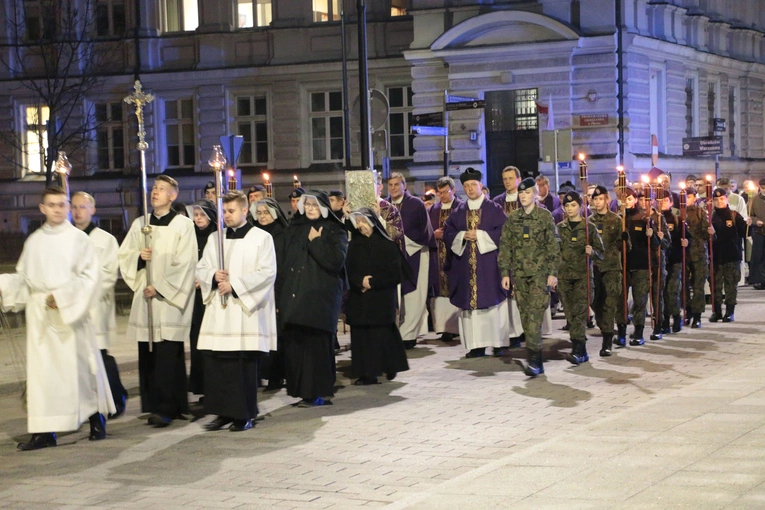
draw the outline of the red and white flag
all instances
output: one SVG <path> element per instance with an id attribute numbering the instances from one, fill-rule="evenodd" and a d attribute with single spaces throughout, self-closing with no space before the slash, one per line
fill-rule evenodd
<path id="1" fill-rule="evenodd" d="M 656 167 L 658 162 L 659 157 L 658 140 L 657 136 L 655 134 L 651 134 L 651 142 L 652 166 Z"/>
<path id="2" fill-rule="evenodd" d="M 549 131 L 555 131 L 554 116 L 551 94 L 548 98 L 548 111 L 547 128 L 545 128 Z"/>

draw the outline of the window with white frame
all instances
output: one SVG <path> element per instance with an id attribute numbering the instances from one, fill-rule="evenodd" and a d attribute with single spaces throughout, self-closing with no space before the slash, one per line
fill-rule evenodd
<path id="1" fill-rule="evenodd" d="M 265 96 L 236 96 L 235 102 L 236 106 L 236 134 L 243 136 L 244 141 L 239 158 L 240 165 L 248 165 L 267 164 L 269 159 L 269 150 L 267 112 L 267 100 Z"/>
<path id="2" fill-rule="evenodd" d="M 738 85 L 731 85 L 728 90 L 728 118 L 726 122 L 726 126 L 729 140 L 729 148 L 731 157 L 739 155 L 740 149 L 740 142 L 738 125 L 739 117 L 739 89 Z"/>
<path id="3" fill-rule="evenodd" d="M 192 99 L 184 99 L 164 100 L 165 114 L 166 162 L 168 167 L 188 167 L 196 164 L 196 152 L 194 138 L 194 115 Z"/>
<path id="4" fill-rule="evenodd" d="M 23 133 L 23 166 L 24 174 L 33 173 L 44 173 L 46 169 L 45 164 L 45 156 L 48 146 L 47 124 L 49 119 L 49 107 L 37 105 L 35 106 L 24 106 L 22 110 L 24 116 Z"/>
<path id="5" fill-rule="evenodd" d="M 98 227 L 105 231 L 115 235 L 119 234 L 124 230 L 122 218 L 116 217 L 98 217 L 96 222 Z"/>
<path id="6" fill-rule="evenodd" d="M 95 7 L 95 13 L 96 31 L 97 35 L 102 37 L 111 36 L 121 36 L 125 34 L 127 26 L 126 9 L 125 0 L 98 0 Z"/>
<path id="7" fill-rule="evenodd" d="M 98 157 L 98 169 L 104 171 L 122 170 L 125 166 L 125 136 L 123 106 L 123 102 L 112 102 L 110 103 L 96 103 L 95 108 L 95 119 L 97 123 L 96 134 L 96 142 Z"/>
<path id="8" fill-rule="evenodd" d="M 192 31 L 196 30 L 199 24 L 199 20 L 197 0 L 165 0 L 165 30 L 169 32 Z"/>
<path id="9" fill-rule="evenodd" d="M 686 78 L 685 97 L 685 108 L 686 112 L 685 119 L 686 123 L 685 134 L 686 137 L 691 137 L 695 136 L 695 102 L 696 86 L 694 78 Z"/>
<path id="10" fill-rule="evenodd" d="M 344 157 L 343 114 L 343 108 L 342 93 L 338 91 L 316 92 L 310 93 L 310 118 L 312 149 L 312 162 L 342 161 Z"/>
<path id="11" fill-rule="evenodd" d="M 662 69 L 650 69 L 649 74 L 649 137 L 648 142 L 651 143 L 651 139 L 650 135 L 656 135 L 658 141 L 659 151 L 665 152 L 664 147 L 666 147 L 666 134 L 665 127 L 666 123 L 665 112 L 665 95 L 664 74 Z"/>
<path id="12" fill-rule="evenodd" d="M 719 93 L 719 82 L 715 81 L 708 82 L 707 101 L 708 131 L 709 136 L 715 135 L 714 128 L 714 119 L 716 118 L 719 111 L 718 103 Z"/>
<path id="13" fill-rule="evenodd" d="M 410 128 L 412 124 L 412 104 L 413 92 L 411 87 L 404 86 L 402 87 L 388 87 L 387 94 L 390 107 L 390 112 L 388 121 L 389 151 L 390 158 L 411 158 L 414 154 L 414 149 L 413 145 L 414 135 L 410 133 Z"/>
<path id="14" fill-rule="evenodd" d="M 55 13 L 47 11 L 41 0 L 23 0 L 23 6 L 24 26 L 26 30 L 26 39 L 31 41 L 43 39 L 52 39 L 55 35 L 56 30 L 55 23 Z"/>
<path id="15" fill-rule="evenodd" d="M 237 28 L 247 28 L 269 26 L 272 20 L 272 0 L 237 0 Z"/>
<path id="16" fill-rule="evenodd" d="M 313 22 L 319 22 L 336 21 L 340 19 L 340 0 L 312 0 L 313 18 Z"/>

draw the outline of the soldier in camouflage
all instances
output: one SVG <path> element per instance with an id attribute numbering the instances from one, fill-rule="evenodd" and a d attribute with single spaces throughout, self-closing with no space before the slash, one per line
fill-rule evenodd
<path id="1" fill-rule="evenodd" d="M 528 365 L 524 366 L 524 372 L 531 377 L 544 373 L 542 357 L 542 344 L 541 337 L 543 317 L 550 301 L 550 289 L 557 285 L 557 271 L 560 261 L 560 255 L 555 225 L 550 212 L 536 205 L 537 188 L 533 178 L 526 178 L 520 183 L 518 197 L 521 206 L 509 214 L 502 231 L 498 262 L 502 279 L 502 287 L 506 290 L 510 290 L 512 280 L 512 288 L 518 303 L 527 347 Z"/>
<path id="2" fill-rule="evenodd" d="M 681 312 L 682 308 L 681 300 L 682 284 L 682 268 L 683 252 L 689 245 L 689 232 L 680 217 L 680 210 L 673 207 L 673 198 L 669 195 L 665 195 L 660 202 L 660 207 L 671 237 L 671 244 L 667 255 L 667 281 L 664 292 L 664 306 L 662 328 L 662 334 L 676 333 L 682 330 Z M 670 317 L 673 319 L 670 327 Z M 685 229 L 685 237 L 682 236 Z"/>
<path id="3" fill-rule="evenodd" d="M 686 189 L 687 196 L 686 219 L 690 236 L 694 240 L 690 244 L 690 248 L 687 252 L 686 275 L 686 305 L 688 309 L 686 315 L 693 329 L 701 328 L 701 316 L 705 309 L 706 304 L 705 297 L 705 284 L 709 276 L 708 232 L 709 224 L 707 213 L 697 201 L 697 189 L 690 187 Z"/>
<path id="4" fill-rule="evenodd" d="M 659 246 L 651 250 L 652 285 L 650 298 L 653 305 L 653 329 L 650 340 L 662 340 L 662 321 L 664 310 L 664 294 L 667 278 L 667 254 L 671 244 L 671 238 L 666 220 L 657 208 L 652 208 L 651 221 L 655 228 L 656 234 L 659 240 Z M 667 197 L 671 195 L 662 188 L 657 188 L 656 193 L 656 199 L 658 204 Z M 650 206 L 646 205 L 646 210 Z"/>
<path id="5" fill-rule="evenodd" d="M 591 205 L 594 212 L 590 218 L 595 225 L 604 245 L 604 257 L 600 260 L 593 260 L 593 308 L 597 325 L 601 331 L 602 339 L 601 357 L 610 356 L 612 352 L 614 329 L 617 308 L 622 300 L 622 255 L 623 241 L 627 241 L 627 250 L 631 246 L 628 233 L 623 229 L 621 217 L 610 210 L 609 194 L 607 189 L 602 186 L 596 186 L 591 201 Z"/>
<path id="6" fill-rule="evenodd" d="M 564 197 L 563 206 L 566 218 L 557 225 L 560 248 L 560 265 L 558 271 L 558 289 L 569 328 L 569 334 L 572 345 L 572 352 L 564 355 L 569 362 L 576 366 L 589 360 L 586 348 L 586 327 L 589 309 L 592 299 L 592 260 L 603 260 L 604 247 L 596 225 L 588 218 L 588 230 L 585 229 L 585 219 L 581 216 L 582 198 L 576 191 L 568 191 Z"/>

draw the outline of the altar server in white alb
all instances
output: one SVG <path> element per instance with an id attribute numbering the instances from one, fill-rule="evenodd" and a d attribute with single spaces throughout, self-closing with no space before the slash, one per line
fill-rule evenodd
<path id="1" fill-rule="evenodd" d="M 69 203 L 63 188 L 55 187 L 44 190 L 39 208 L 46 218 L 46 223 L 27 238 L 14 274 L 0 275 L 0 293 L 3 309 L 17 311 L 26 310 L 27 334 L 27 395 L 28 431 L 33 434 L 29 442 L 18 444 L 19 450 L 33 450 L 57 445 L 56 432 L 76 431 L 87 418 L 90 422 L 90 441 L 106 438 L 104 414 L 116 412 L 102 361 L 96 345 L 89 310 L 98 291 L 99 279 L 99 264 L 94 250 L 86 235 L 68 222 Z"/>
<path id="2" fill-rule="evenodd" d="M 276 275 L 276 257 L 272 236 L 262 229 L 253 227 L 247 220 L 248 210 L 247 197 L 240 191 L 232 191 L 223 198 L 223 216 L 225 223 L 223 251 L 226 269 L 219 269 L 218 232 L 211 233 L 196 272 L 206 309 L 199 336 L 198 349 L 204 354 L 205 411 L 218 416 L 204 428 L 211 431 L 218 430 L 228 425 L 230 431 L 243 431 L 252 428 L 258 413 L 257 400 L 259 355 L 277 350 L 277 334 L 274 286 Z M 222 297 L 227 300 L 224 307 Z"/>
<path id="3" fill-rule="evenodd" d="M 150 216 L 151 230 L 149 248 L 144 248 L 143 215 L 134 221 L 118 252 L 120 271 L 125 281 L 134 293 L 126 338 L 139 343 L 139 379 L 142 411 L 151 413 L 149 423 L 157 427 L 166 427 L 177 417 L 188 411 L 187 388 L 184 343 L 189 337 L 193 310 L 194 276 L 197 259 L 197 248 L 193 222 L 187 217 L 177 214 L 171 207 L 178 194 L 178 183 L 167 175 L 158 175 L 150 193 L 153 212 Z M 153 348 L 149 349 L 148 307 L 150 303 L 153 313 Z M 149 260 L 151 272 L 151 285 L 147 286 L 146 269 Z"/>
<path id="4" fill-rule="evenodd" d="M 72 217 L 75 226 L 87 234 L 94 247 L 100 266 L 100 271 L 98 295 L 94 297 L 94 301 L 90 313 L 95 335 L 96 343 L 101 352 L 116 409 L 116 413 L 109 418 L 114 418 L 124 413 L 127 399 L 127 392 L 121 382 L 117 364 L 115 358 L 108 353 L 108 348 L 112 345 L 116 335 L 116 322 L 114 289 L 118 276 L 118 265 L 117 254 L 119 246 L 115 237 L 109 233 L 97 227 L 92 219 L 96 211 L 96 203 L 94 197 L 84 191 L 73 194 L 71 201 Z"/>

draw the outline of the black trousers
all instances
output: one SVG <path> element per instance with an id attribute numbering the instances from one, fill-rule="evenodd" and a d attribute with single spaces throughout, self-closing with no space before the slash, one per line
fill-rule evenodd
<path id="1" fill-rule="evenodd" d="M 256 418 L 258 413 L 257 398 L 257 393 L 259 381 L 259 362 L 260 354 L 256 351 L 234 351 L 230 352 L 210 351 L 200 351 L 204 357 L 204 372 L 206 391 L 204 405 L 205 411 L 210 414 L 236 419 L 248 420 Z"/>
<path id="2" fill-rule="evenodd" d="M 203 369 L 204 356 L 197 350 L 198 339 L 205 310 L 205 306 L 202 299 L 201 291 L 198 288 L 195 292 L 194 304 L 190 334 L 190 361 L 189 382 L 188 391 L 197 395 L 204 395 L 204 367 Z"/>
<path id="3" fill-rule="evenodd" d="M 113 356 L 109 355 L 107 349 L 101 349 L 101 353 L 104 364 L 107 377 L 115 404 L 118 410 L 124 405 L 124 401 L 127 399 L 127 391 L 121 381 L 117 364 L 115 359 Z"/>
<path id="4" fill-rule="evenodd" d="M 184 343 L 173 341 L 162 341 L 153 343 L 153 349 L 150 353 L 148 342 L 139 342 L 139 379 L 142 411 L 156 413 L 169 418 L 174 418 L 180 414 L 188 413 L 187 384 L 185 361 Z"/>

